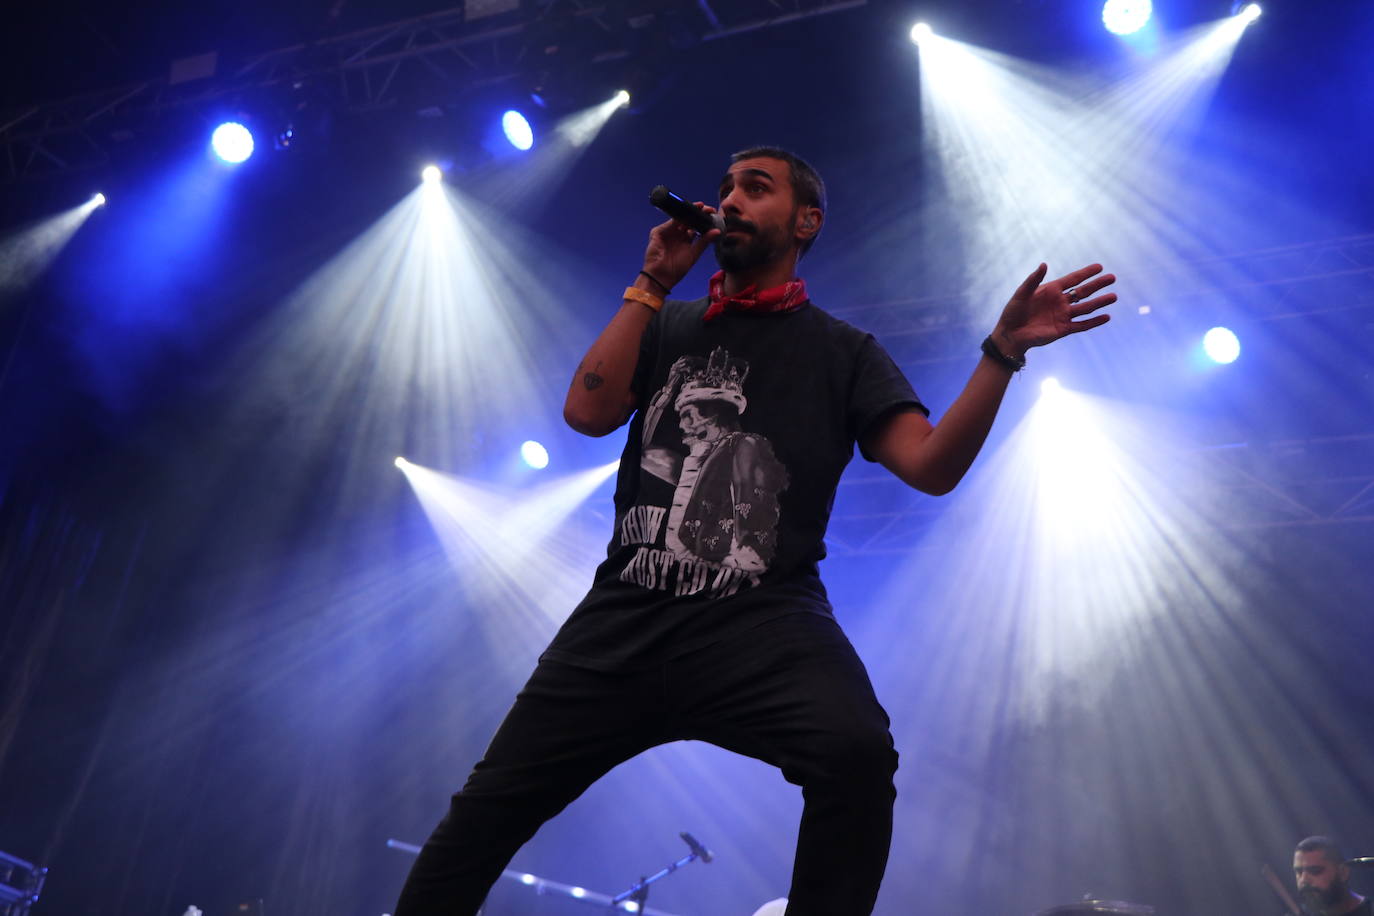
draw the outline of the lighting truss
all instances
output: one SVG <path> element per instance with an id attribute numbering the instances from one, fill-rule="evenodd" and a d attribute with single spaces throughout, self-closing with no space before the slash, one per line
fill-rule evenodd
<path id="1" fill-rule="evenodd" d="M 197 80 L 170 75 L 0 112 L 0 172 L 7 181 L 97 166 L 108 160 L 111 148 L 173 112 L 197 114 L 239 98 L 308 92 L 337 112 L 358 114 L 407 107 L 417 111 L 454 100 L 484 87 L 514 82 L 557 59 L 561 79 L 582 79 L 602 65 L 629 58 L 671 32 L 671 47 L 681 48 L 863 6 L 868 0 L 642 0 L 614 4 L 572 0 L 538 0 L 532 3 L 468 2 L 420 16 L 261 53 L 232 65 L 210 59 L 214 75 Z"/>
<path id="2" fill-rule="evenodd" d="M 1300 527 L 1367 526 L 1374 522 L 1374 427 L 1346 434 L 1196 447 L 1180 457 L 1199 469 L 1228 510 L 1222 514 L 1199 513 L 1198 520 L 1219 530 L 1237 531 Z M 1229 292 L 1245 298 L 1249 323 L 1269 323 L 1325 315 L 1374 322 L 1374 233 L 1256 250 L 1191 262 L 1193 276 L 1229 276 L 1236 280 L 1204 290 L 1179 290 L 1178 302 L 1193 303 L 1203 296 Z M 842 480 L 846 498 L 839 503 L 826 541 L 832 555 L 909 553 L 932 523 L 946 511 L 944 503 L 911 492 L 879 467 L 856 468 Z M 970 361 L 968 344 L 983 326 L 974 324 L 972 305 L 956 297 L 936 297 L 837 309 L 834 314 L 873 332 L 905 367 Z M 864 532 L 862 538 L 836 537 L 836 532 Z M 1158 302 L 1151 307 L 1156 314 L 1172 307 Z"/>

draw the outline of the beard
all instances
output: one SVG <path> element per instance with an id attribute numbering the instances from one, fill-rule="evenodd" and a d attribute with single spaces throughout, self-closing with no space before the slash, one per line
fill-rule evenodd
<path id="1" fill-rule="evenodd" d="M 1313 887 L 1304 888 L 1300 894 L 1301 902 L 1308 908 L 1316 912 L 1326 912 L 1327 908 L 1338 904 L 1346 895 L 1349 885 L 1337 879 L 1332 882 L 1325 890 Z"/>
<path id="2" fill-rule="evenodd" d="M 741 234 L 718 237 L 714 243 L 715 256 L 719 266 L 727 272 L 738 273 L 769 264 L 785 254 L 796 228 L 796 218 L 795 213 L 788 226 L 771 229 L 762 229 L 755 224 L 740 220 L 726 220 L 726 230 L 739 229 Z"/>

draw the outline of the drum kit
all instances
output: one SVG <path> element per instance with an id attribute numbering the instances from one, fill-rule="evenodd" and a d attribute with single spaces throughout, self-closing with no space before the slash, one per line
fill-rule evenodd
<path id="1" fill-rule="evenodd" d="M 642 878 L 627 890 L 615 896 L 591 892 L 581 887 L 560 884 L 532 875 L 506 870 L 502 876 L 529 886 L 539 894 L 564 896 L 614 912 L 638 913 L 642 916 L 672 916 L 645 905 L 650 885 L 695 861 L 710 863 L 714 856 L 689 833 L 684 832 L 679 835 L 689 848 L 688 855 L 670 864 L 652 876 Z M 1155 916 L 1156 910 L 1153 906 L 1116 900 L 1098 899 L 1089 893 L 1080 901 L 1037 911 L 1033 916 Z M 1261 874 L 1283 900 L 1291 916 L 1300 916 L 1303 912 L 1276 873 L 1266 865 L 1262 867 Z M 787 901 L 785 897 L 764 903 L 751 916 L 785 916 Z M 387 842 L 388 847 L 418 855 L 421 847 L 390 838 Z M 1374 857 L 1347 859 L 1346 866 L 1357 869 L 1374 868 Z"/>

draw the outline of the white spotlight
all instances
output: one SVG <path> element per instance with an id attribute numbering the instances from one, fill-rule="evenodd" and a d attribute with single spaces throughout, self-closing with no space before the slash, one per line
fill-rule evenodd
<path id="1" fill-rule="evenodd" d="M 1238 15 L 1243 22 L 1248 24 L 1259 18 L 1262 12 L 1260 5 L 1256 3 L 1249 3 L 1240 11 Z"/>
<path id="2" fill-rule="evenodd" d="M 1102 18 L 1105 27 L 1114 34 L 1123 35 L 1132 34 L 1146 25 L 1152 14 L 1152 0 L 1107 0 L 1103 7 Z"/>
<path id="3" fill-rule="evenodd" d="M 533 129 L 528 120 L 521 112 L 512 109 L 505 112 L 501 118 L 501 124 L 504 135 L 511 145 L 521 151 L 527 151 L 533 147 L 534 143 Z"/>
<path id="4" fill-rule="evenodd" d="M 527 873 L 521 875 L 519 880 L 526 885 L 534 885 L 536 881 L 535 876 Z"/>
<path id="5" fill-rule="evenodd" d="M 927 23 L 921 22 L 917 22 L 912 28 L 910 32 L 910 38 L 913 43 L 919 44 L 924 40 L 933 36 L 933 29 Z"/>
<path id="6" fill-rule="evenodd" d="M 1042 381 L 1040 386 L 1042 395 L 1052 395 L 1062 391 L 1062 385 L 1056 378 L 1051 376 L 1046 378 Z"/>
<path id="7" fill-rule="evenodd" d="M 216 155 L 223 161 L 230 164 L 239 164 L 247 160 L 254 152 L 254 139 L 248 128 L 237 122 L 227 122 L 218 126 L 214 131 L 211 138 L 211 146 Z"/>
<path id="8" fill-rule="evenodd" d="M 586 895 L 585 889 L 578 887 L 572 887 L 569 892 L 570 896 L 580 899 Z"/>
<path id="9" fill-rule="evenodd" d="M 424 167 L 421 174 L 422 180 L 428 184 L 435 184 L 441 181 L 442 177 L 442 172 L 438 166 L 432 164 Z"/>
<path id="10" fill-rule="evenodd" d="M 527 465 L 534 469 L 543 469 L 549 464 L 549 456 L 547 450 L 543 445 L 533 440 L 528 440 L 521 445 L 520 452 L 522 458 Z"/>
<path id="11" fill-rule="evenodd" d="M 615 95 L 614 100 L 622 107 L 628 106 L 631 99 L 630 93 L 626 90 L 622 89 Z"/>
<path id="12" fill-rule="evenodd" d="M 403 457 L 397 456 L 394 461 L 394 465 L 399 469 L 404 470 L 410 463 Z"/>
<path id="13" fill-rule="evenodd" d="M 1203 338 L 1203 345 L 1204 351 L 1210 359 L 1219 364 L 1228 364 L 1235 361 L 1240 353 L 1240 344 L 1236 335 L 1230 330 L 1224 327 L 1215 327 L 1206 332 Z"/>
<path id="14" fill-rule="evenodd" d="M 104 194 L 98 192 L 91 198 L 91 204 L 95 207 L 103 206 L 107 200 Z"/>

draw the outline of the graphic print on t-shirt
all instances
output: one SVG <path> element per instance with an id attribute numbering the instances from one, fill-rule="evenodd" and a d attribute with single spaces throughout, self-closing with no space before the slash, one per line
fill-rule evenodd
<path id="1" fill-rule="evenodd" d="M 685 596 L 705 592 L 715 597 L 736 593 L 743 585 L 758 585 L 759 575 L 766 572 L 777 548 L 778 495 L 788 487 L 789 476 L 766 437 L 741 430 L 741 418 L 747 407 L 744 385 L 749 365 L 718 346 L 708 357 L 683 356 L 672 365 L 665 385 L 651 398 L 644 417 L 641 470 L 669 486 L 660 489 L 668 505 L 652 505 L 652 487 L 642 487 L 640 502 L 623 517 L 619 533 L 621 546 L 640 545 L 620 575 L 620 580 Z M 676 416 L 676 432 L 672 429 L 670 412 Z"/>

